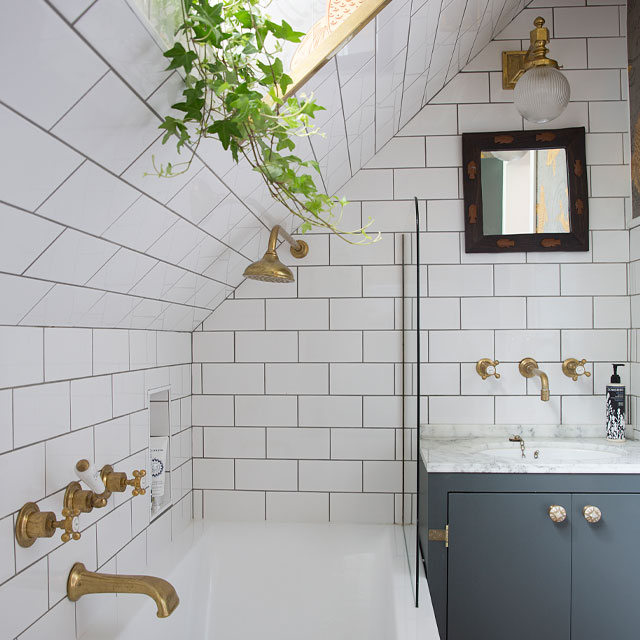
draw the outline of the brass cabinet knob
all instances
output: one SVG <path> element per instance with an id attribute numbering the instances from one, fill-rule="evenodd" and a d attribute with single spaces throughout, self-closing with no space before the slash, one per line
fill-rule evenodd
<path id="1" fill-rule="evenodd" d="M 564 522 L 567 516 L 567 513 L 565 508 L 559 505 L 551 505 L 548 510 L 549 518 L 555 523 L 559 523 Z"/>
<path id="2" fill-rule="evenodd" d="M 583 515 L 586 521 L 592 524 L 596 523 L 600 521 L 602 517 L 602 512 L 597 506 L 588 505 L 583 508 Z"/>

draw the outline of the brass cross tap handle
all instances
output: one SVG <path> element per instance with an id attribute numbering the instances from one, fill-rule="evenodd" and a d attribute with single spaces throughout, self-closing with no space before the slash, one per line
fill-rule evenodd
<path id="1" fill-rule="evenodd" d="M 563 374 L 575 381 L 577 381 L 579 376 L 591 377 L 591 373 L 586 370 L 584 365 L 587 363 L 587 359 L 578 360 L 574 358 L 565 359 L 562 365 L 562 370 Z"/>
<path id="2" fill-rule="evenodd" d="M 146 488 L 141 487 L 142 478 L 146 476 L 146 470 L 135 470 L 132 472 L 133 478 L 126 481 L 126 485 L 134 487 L 132 492 L 132 496 L 145 495 L 146 493 Z"/>
<path id="3" fill-rule="evenodd" d="M 64 531 L 61 537 L 62 542 L 66 542 L 71 539 L 75 540 L 79 540 L 82 534 L 77 530 L 79 523 L 78 517 L 81 512 L 77 509 L 63 508 L 62 513 L 63 519 L 53 523 L 54 528 L 61 529 Z"/>
<path id="4" fill-rule="evenodd" d="M 488 358 L 483 358 L 477 362 L 476 366 L 476 370 L 483 380 L 485 380 L 489 377 L 494 375 L 497 380 L 501 377 L 499 373 L 497 373 L 497 367 L 500 363 L 496 359 L 495 361 Z"/>

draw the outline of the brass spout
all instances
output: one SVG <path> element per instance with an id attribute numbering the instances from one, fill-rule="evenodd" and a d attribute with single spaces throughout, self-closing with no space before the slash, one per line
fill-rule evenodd
<path id="1" fill-rule="evenodd" d="M 161 618 L 168 617 L 177 607 L 179 603 L 179 598 L 174 588 L 169 582 L 157 577 L 136 575 L 119 575 L 95 573 L 87 570 L 83 563 L 75 563 L 72 568 L 67 581 L 67 596 L 72 601 L 77 601 L 82 595 L 104 593 L 134 593 L 147 595 L 155 601 L 157 606 L 157 616 Z"/>
<path id="2" fill-rule="evenodd" d="M 541 380 L 541 394 L 540 396 L 542 401 L 549 401 L 549 382 L 547 374 L 538 368 L 538 363 L 532 358 L 524 358 L 519 365 L 519 370 L 522 375 L 527 378 L 531 378 L 537 375 Z"/>

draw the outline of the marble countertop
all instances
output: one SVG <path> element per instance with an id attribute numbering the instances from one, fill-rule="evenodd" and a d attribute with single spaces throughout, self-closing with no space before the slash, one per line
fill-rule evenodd
<path id="1" fill-rule="evenodd" d="M 438 425 L 422 427 L 420 446 L 422 458 L 429 472 L 438 473 L 594 473 L 611 474 L 640 473 L 640 441 L 628 440 L 621 442 L 610 442 L 602 434 L 603 426 L 531 426 L 523 427 L 518 425 L 500 426 L 482 426 Z M 525 457 L 522 458 L 520 444 L 508 440 L 514 434 L 521 435 L 525 444 Z"/>

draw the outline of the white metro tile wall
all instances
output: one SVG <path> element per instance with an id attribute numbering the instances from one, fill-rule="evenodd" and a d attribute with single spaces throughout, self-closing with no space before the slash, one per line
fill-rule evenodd
<path id="1" fill-rule="evenodd" d="M 197 451 L 205 517 L 326 521 L 394 521 L 401 470 L 402 383 L 400 330 L 402 326 L 400 234 L 414 230 L 413 195 L 419 196 L 422 228 L 422 391 L 425 397 L 423 419 L 433 424 L 601 424 L 609 361 L 630 362 L 629 330 L 640 320 L 640 302 L 628 298 L 628 289 L 640 291 L 637 265 L 627 278 L 628 259 L 640 262 L 640 234 L 634 234 L 630 247 L 624 208 L 629 192 L 629 154 L 625 149 L 629 115 L 621 86 L 626 38 L 620 32 L 620 5 L 577 6 L 532 8 L 468 65 L 413 118 L 371 158 L 342 191 L 363 223 L 375 217 L 372 229 L 382 231 L 382 242 L 367 248 L 352 247 L 331 236 L 311 262 L 297 262 L 296 284 L 279 292 L 244 284 L 193 333 L 194 380 L 204 380 L 194 397 L 194 417 L 209 444 L 219 430 L 220 444 Z M 460 133 L 528 128 L 511 103 L 513 96 L 500 88 L 500 52 L 520 47 L 540 10 L 549 18 L 557 54 L 571 81 L 574 100 L 554 126 L 586 126 L 591 190 L 591 250 L 583 253 L 531 254 L 465 254 L 460 183 Z M 550 372 L 551 402 L 541 403 L 537 386 L 518 375 L 517 362 L 528 355 L 535 358 Z M 593 377 L 574 382 L 561 375 L 560 364 L 566 357 L 586 358 Z M 499 358 L 501 379 L 482 381 L 475 372 L 475 362 L 482 357 Z M 247 436 L 253 445 L 228 447 Z"/>

